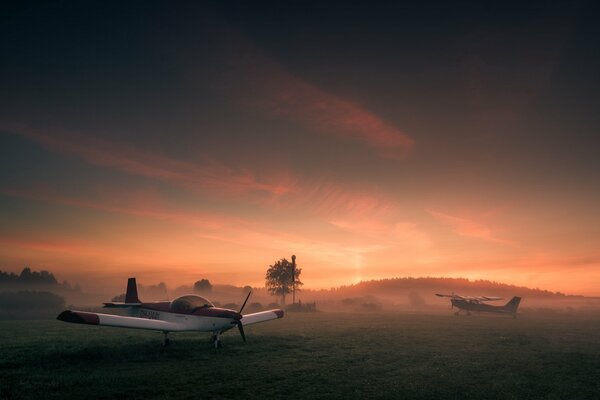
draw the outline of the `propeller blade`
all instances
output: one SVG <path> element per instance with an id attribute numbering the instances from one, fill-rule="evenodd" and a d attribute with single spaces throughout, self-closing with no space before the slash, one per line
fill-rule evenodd
<path id="1" fill-rule="evenodd" d="M 241 321 L 239 321 L 237 325 L 242 338 L 244 342 L 246 342 L 246 338 L 245 335 Z"/>
<path id="2" fill-rule="evenodd" d="M 252 292 L 250 291 L 247 296 L 244 302 L 239 311 L 240 315 L 245 306 Z"/>

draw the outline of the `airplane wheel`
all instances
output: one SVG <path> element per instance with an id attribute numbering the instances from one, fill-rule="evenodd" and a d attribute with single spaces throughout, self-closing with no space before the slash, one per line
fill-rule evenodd
<path id="1" fill-rule="evenodd" d="M 164 347 L 168 347 L 170 344 L 170 339 L 168 338 L 167 337 L 164 341 L 163 345 Z"/>
<path id="2" fill-rule="evenodd" d="M 459 316 L 459 312 L 455 312 L 454 314 L 455 316 Z"/>
<path id="3" fill-rule="evenodd" d="M 222 348 L 222 342 L 218 336 L 217 335 L 213 335 L 211 341 L 215 348 Z"/>

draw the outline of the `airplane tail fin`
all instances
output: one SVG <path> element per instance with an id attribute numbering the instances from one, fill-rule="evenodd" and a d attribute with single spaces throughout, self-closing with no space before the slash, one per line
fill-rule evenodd
<path id="1" fill-rule="evenodd" d="M 138 307 L 142 304 L 138 297 L 137 289 L 136 278 L 129 278 L 125 295 L 125 302 L 105 302 L 104 305 L 105 308 L 123 308 Z"/>
<path id="2" fill-rule="evenodd" d="M 516 313 L 520 303 L 521 299 L 521 297 L 517 297 L 515 296 L 504 306 L 508 311 L 512 313 Z"/>
<path id="3" fill-rule="evenodd" d="M 125 299 L 125 303 L 141 303 L 138 297 L 136 279 L 134 276 L 133 278 L 129 278 L 128 281 Z"/>

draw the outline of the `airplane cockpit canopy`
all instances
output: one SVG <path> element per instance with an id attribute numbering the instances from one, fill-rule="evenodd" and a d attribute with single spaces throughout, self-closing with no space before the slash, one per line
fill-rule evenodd
<path id="1" fill-rule="evenodd" d="M 214 307 L 214 305 L 207 299 L 197 295 L 184 295 L 172 301 L 170 306 L 172 312 L 187 313 L 191 312 L 198 308 L 205 308 Z"/>

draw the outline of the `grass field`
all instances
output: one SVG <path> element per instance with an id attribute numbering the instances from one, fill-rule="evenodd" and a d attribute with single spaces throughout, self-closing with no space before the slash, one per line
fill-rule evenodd
<path id="1" fill-rule="evenodd" d="M 357 315 L 332 313 L 296 314 L 288 313 L 284 319 L 246 328 L 248 343 L 244 344 L 235 330 L 223 335 L 224 349 L 211 349 L 207 334 L 173 334 L 171 346 L 163 351 L 161 347 L 162 333 L 68 324 L 57 321 L 0 321 L 0 399 L 62 399 L 66 398 L 99 399 L 241 398 L 245 399 L 368 398 L 458 398 L 506 398 L 589 399 L 600 398 L 600 316 L 571 316 L 537 317 L 525 315 L 517 319 L 490 316 L 456 317 L 449 315 L 374 313 Z"/>

